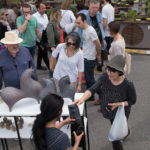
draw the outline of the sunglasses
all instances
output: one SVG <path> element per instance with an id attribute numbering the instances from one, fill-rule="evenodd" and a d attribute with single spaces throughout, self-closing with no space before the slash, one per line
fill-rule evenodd
<path id="1" fill-rule="evenodd" d="M 107 71 L 115 73 L 116 72 L 118 71 L 114 68 L 107 67 Z"/>
<path id="2" fill-rule="evenodd" d="M 70 45 L 74 46 L 77 45 L 75 43 L 67 42 L 67 46 L 72 46 Z"/>

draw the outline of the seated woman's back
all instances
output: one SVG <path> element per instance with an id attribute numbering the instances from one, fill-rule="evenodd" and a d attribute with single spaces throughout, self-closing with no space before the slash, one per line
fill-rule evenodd
<path id="1" fill-rule="evenodd" d="M 47 150 L 65 150 L 70 147 L 70 142 L 68 137 L 65 133 L 58 129 L 54 127 L 50 127 L 52 128 L 46 128 L 46 133 L 45 131 L 46 135 L 46 138 Z"/>

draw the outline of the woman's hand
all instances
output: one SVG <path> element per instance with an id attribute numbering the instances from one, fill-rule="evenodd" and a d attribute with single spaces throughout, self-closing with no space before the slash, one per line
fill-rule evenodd
<path id="1" fill-rule="evenodd" d="M 83 103 L 85 101 L 81 99 L 77 99 L 79 100 L 75 100 L 73 103 L 73 104 L 79 105 Z"/>
<path id="2" fill-rule="evenodd" d="M 108 106 L 111 106 L 111 111 L 112 111 L 121 105 L 118 104 L 121 102 L 116 102 L 118 103 L 108 103 Z"/>
<path id="3" fill-rule="evenodd" d="M 115 109 L 120 106 L 119 103 L 121 102 L 116 102 L 118 103 L 107 103 L 109 104 L 107 105 L 111 107 L 106 107 L 106 110 L 109 112 L 113 111 Z M 111 108 L 111 109 L 110 110 L 110 108 Z"/>
<path id="4" fill-rule="evenodd" d="M 75 131 L 73 132 L 75 139 L 75 145 L 79 145 L 80 141 L 81 141 L 82 137 L 84 134 L 84 132 L 83 132 L 79 135 L 77 135 Z"/>
<path id="5" fill-rule="evenodd" d="M 59 129 L 65 125 L 69 124 L 74 121 L 76 120 L 74 119 L 69 118 L 71 117 L 67 117 L 66 119 L 62 121 L 55 125 L 56 128 L 60 128 Z"/>
<path id="6" fill-rule="evenodd" d="M 77 92 L 81 92 L 82 89 L 80 84 L 78 84 L 77 88 Z"/>
<path id="7" fill-rule="evenodd" d="M 125 106 L 128 106 L 128 102 L 126 101 L 123 102 L 111 103 L 107 103 L 109 104 L 107 105 L 112 107 L 111 110 L 112 111 L 118 107 L 123 105 L 122 103 L 124 103 L 124 107 Z M 106 109 L 109 113 L 111 111 L 106 107 Z"/>
<path id="8" fill-rule="evenodd" d="M 68 117 L 64 120 L 64 125 L 69 124 L 70 124 L 70 123 L 75 121 L 75 119 L 70 119 L 72 118 Z"/>

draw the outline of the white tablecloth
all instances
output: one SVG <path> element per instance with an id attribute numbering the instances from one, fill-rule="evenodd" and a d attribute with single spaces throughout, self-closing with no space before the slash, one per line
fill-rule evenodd
<path id="1" fill-rule="evenodd" d="M 35 116 L 40 113 L 40 104 L 38 104 L 38 103 L 35 99 L 31 98 L 25 98 L 19 101 L 15 104 L 14 105 L 11 112 L 9 112 L 9 110 L 8 106 L 4 103 L 0 103 L 0 116 Z M 63 109 L 62 116 L 67 116 L 69 115 L 68 106 L 68 105 L 72 104 L 72 101 L 70 99 L 66 98 L 64 98 L 64 104 Z M 79 109 L 81 117 L 83 115 L 84 107 L 84 103 L 80 105 L 79 104 Z M 83 93 L 76 93 L 75 95 L 75 99 L 78 99 L 82 97 Z"/>

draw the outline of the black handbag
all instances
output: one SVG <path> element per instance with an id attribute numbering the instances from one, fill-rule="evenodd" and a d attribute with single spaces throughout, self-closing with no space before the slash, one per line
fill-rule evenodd
<path id="1" fill-rule="evenodd" d="M 77 125 L 82 125 L 82 121 L 79 110 L 78 106 L 75 104 L 71 104 L 73 105 L 68 105 L 69 112 L 70 116 L 71 119 L 75 119 L 75 123 L 79 124 Z"/>
<path id="2" fill-rule="evenodd" d="M 44 30 L 43 30 L 41 39 L 40 44 L 42 46 L 45 48 L 49 47 L 48 46 L 48 41 L 46 29 Z"/>

